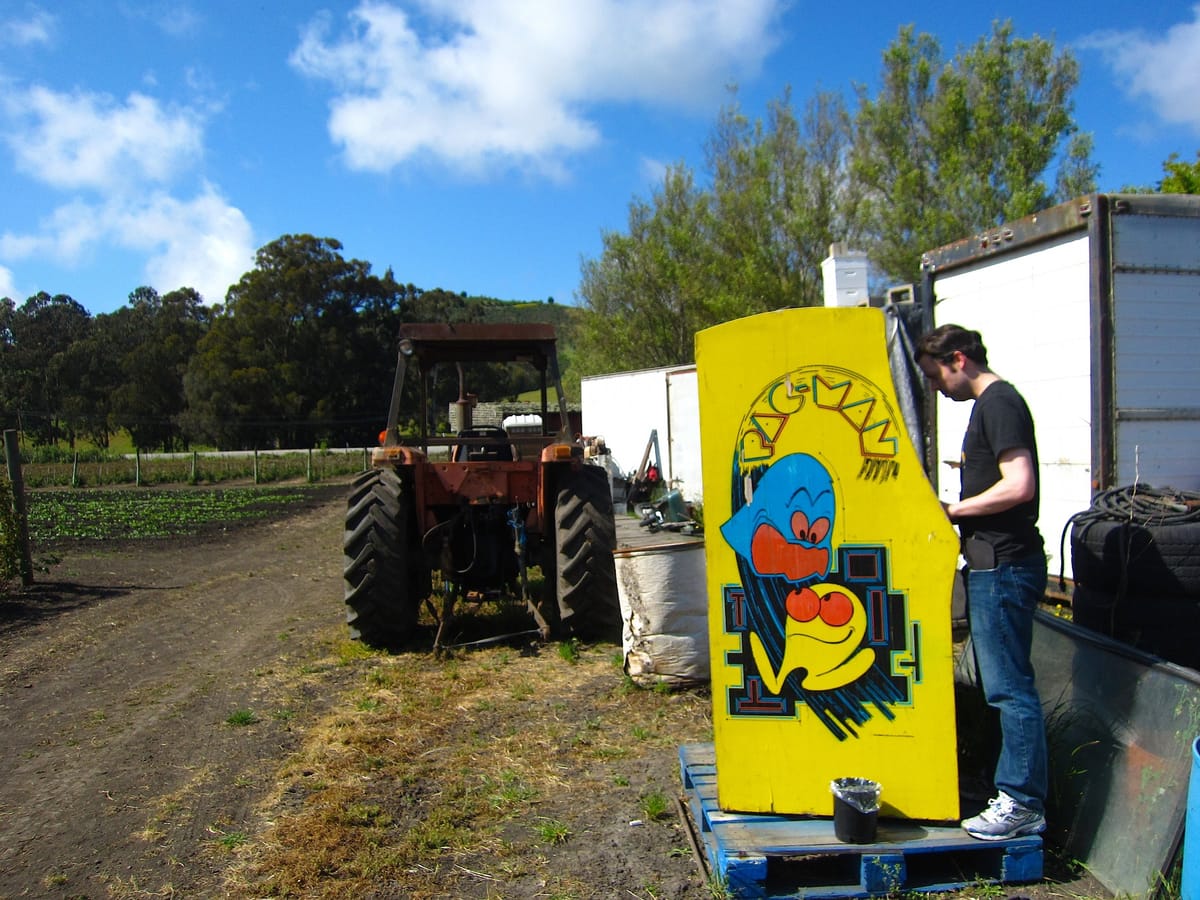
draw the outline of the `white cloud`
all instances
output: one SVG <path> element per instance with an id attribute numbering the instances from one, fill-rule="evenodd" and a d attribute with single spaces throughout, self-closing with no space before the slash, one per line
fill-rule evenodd
<path id="1" fill-rule="evenodd" d="M 0 299 L 5 298 L 16 300 L 16 289 L 15 282 L 12 271 L 4 266 L 0 266 Z"/>
<path id="2" fill-rule="evenodd" d="M 401 5 L 365 0 L 351 13 L 347 33 L 331 38 L 329 17 L 319 18 L 306 30 L 290 61 L 300 72 L 333 84 L 329 130 L 352 168 L 383 172 L 415 157 L 432 156 L 455 168 L 477 172 L 493 161 L 557 175 L 565 158 L 602 140 L 596 116 L 602 104 L 635 103 L 707 111 L 720 99 L 728 83 L 757 70 L 776 43 L 772 34 L 783 0 L 489 0 L 411 0 Z"/>
<path id="3" fill-rule="evenodd" d="M 228 203 L 208 184 L 201 194 L 186 202 L 164 194 L 151 197 L 145 205 L 114 217 L 114 239 L 122 245 L 152 253 L 145 266 L 147 282 L 163 292 L 186 286 L 195 288 L 207 303 L 222 303 L 229 287 L 254 265 L 254 240 L 251 226 L 241 211 Z"/>
<path id="4" fill-rule="evenodd" d="M 1122 80 L 1122 87 L 1130 96 L 1149 100 L 1158 116 L 1165 122 L 1187 126 L 1200 133 L 1200 106 L 1195 99 L 1200 93 L 1200 4 L 1192 7 L 1192 20 L 1174 25 L 1161 35 L 1154 35 L 1141 31 L 1108 31 L 1091 35 L 1080 44 L 1082 48 L 1103 50 L 1107 62 Z"/>
<path id="5" fill-rule="evenodd" d="M 128 18 L 146 20 L 171 37 L 182 37 L 196 32 L 204 22 L 203 18 L 195 9 L 192 4 L 183 0 L 157 0 L 157 2 L 121 3 L 119 9 Z"/>
<path id="6" fill-rule="evenodd" d="M 71 266 L 87 264 L 111 247 L 145 255 L 144 282 L 164 292 L 187 286 L 197 289 L 208 302 L 222 302 L 228 287 L 254 264 L 253 230 L 243 213 L 224 198 L 214 186 L 202 182 L 190 199 L 180 199 L 180 191 L 167 189 L 188 175 L 202 156 L 202 115 L 191 109 L 168 110 L 151 97 L 134 93 L 123 104 L 103 95 L 55 92 L 41 86 L 21 91 L 10 91 L 2 102 L 10 121 L 4 132 L 20 171 L 53 188 L 77 193 L 60 201 L 30 232 L 0 232 L 0 260 L 47 258 Z"/>
<path id="7" fill-rule="evenodd" d="M 191 200 L 181 200 L 159 191 L 137 199 L 111 198 L 98 204 L 76 199 L 60 206 L 40 224 L 38 232 L 30 234 L 0 233 L 0 257 L 8 260 L 47 258 L 68 266 L 86 263 L 92 255 L 112 247 L 144 253 L 143 282 L 162 292 L 193 286 L 209 304 L 223 302 L 228 287 L 254 266 L 254 239 L 252 229 L 244 214 L 225 200 L 212 186 L 207 185 Z"/>
<path id="8" fill-rule="evenodd" d="M 0 21 L 0 45 L 24 47 L 48 44 L 52 42 L 57 26 L 57 20 L 55 16 L 38 7 L 31 7 L 26 18 L 14 18 Z"/>
<path id="9" fill-rule="evenodd" d="M 57 92 L 37 85 L 24 91 L 13 91 L 5 97 L 4 108 L 13 123 L 5 130 L 18 168 L 38 180 L 58 188 L 86 188 L 107 193 L 144 182 L 161 183 L 193 164 L 202 153 L 200 115 L 189 109 L 167 110 L 149 96 L 133 92 L 123 104 L 103 94 Z"/>

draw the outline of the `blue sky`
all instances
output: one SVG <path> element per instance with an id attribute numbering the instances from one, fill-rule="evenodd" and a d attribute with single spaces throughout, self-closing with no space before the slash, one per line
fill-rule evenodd
<path id="1" fill-rule="evenodd" d="M 574 302 L 582 259 L 598 257 L 604 230 L 624 230 L 631 199 L 649 197 L 668 163 L 684 162 L 701 172 L 704 144 L 733 83 L 744 111 L 755 117 L 790 84 L 798 108 L 817 90 L 875 89 L 883 51 L 904 23 L 938 36 L 947 55 L 988 33 L 994 20 L 1012 18 L 1018 36 L 1050 36 L 1082 64 L 1075 118 L 1094 138 L 1102 191 L 1155 183 L 1170 152 L 1192 162 L 1200 145 L 1200 3 L 945 2 L 836 4 L 793 0 L 383 0 L 338 4 L 293 0 L 54 0 L 0 0 L 0 294 L 20 302 L 38 291 L 69 294 L 94 314 L 118 309 L 139 284 L 165 291 L 192 285 L 212 304 L 253 264 L 254 250 L 286 233 L 308 233 L 342 241 L 344 254 L 416 285 L 515 300 Z"/>

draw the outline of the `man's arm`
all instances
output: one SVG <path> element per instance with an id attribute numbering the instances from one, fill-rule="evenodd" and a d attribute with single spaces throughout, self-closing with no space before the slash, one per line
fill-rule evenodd
<path id="1" fill-rule="evenodd" d="M 996 483 L 978 495 L 953 503 L 944 504 L 945 511 L 952 522 L 963 518 L 987 515 L 1002 512 L 1032 499 L 1037 488 L 1032 453 L 1026 448 L 1005 450 L 998 458 L 998 466 L 1001 477 Z"/>

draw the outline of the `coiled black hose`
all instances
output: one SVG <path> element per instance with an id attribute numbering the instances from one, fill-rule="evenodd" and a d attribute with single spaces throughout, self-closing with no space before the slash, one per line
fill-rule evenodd
<path id="1" fill-rule="evenodd" d="M 1060 561 L 1059 584 L 1060 590 L 1065 590 L 1065 548 L 1067 535 L 1076 523 L 1082 523 L 1084 529 L 1091 524 L 1102 521 L 1119 521 L 1151 526 L 1180 524 L 1200 521 L 1200 493 L 1168 488 L 1161 489 L 1141 484 L 1135 484 L 1102 491 L 1095 496 L 1089 509 L 1076 513 L 1067 520 L 1060 538 Z"/>

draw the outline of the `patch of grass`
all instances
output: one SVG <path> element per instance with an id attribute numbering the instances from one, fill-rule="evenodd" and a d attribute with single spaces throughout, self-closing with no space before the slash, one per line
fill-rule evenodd
<path id="1" fill-rule="evenodd" d="M 223 848 L 227 850 L 232 850 L 246 843 L 249 839 L 247 835 L 239 831 L 232 831 L 219 833 L 220 836 L 216 839 L 216 843 Z"/>
<path id="2" fill-rule="evenodd" d="M 488 800 L 494 809 L 503 810 L 523 804 L 534 799 L 537 795 L 537 791 L 523 782 L 518 774 L 511 771 L 505 771 L 501 776 L 499 784 L 485 777 L 485 785 L 488 792 Z"/>
<path id="3" fill-rule="evenodd" d="M 534 827 L 537 836 L 543 843 L 554 845 L 564 843 L 570 838 L 572 834 L 568 826 L 560 821 L 551 819 L 541 819 Z"/>
<path id="4" fill-rule="evenodd" d="M 560 658 L 572 664 L 578 664 L 580 657 L 580 647 L 578 639 L 571 638 L 558 644 L 558 654 Z"/>
<path id="5" fill-rule="evenodd" d="M 228 716 L 225 721 L 228 725 L 236 727 L 242 727 L 251 725 L 256 723 L 260 720 L 251 709 L 243 708 L 235 711 Z"/>
<path id="6" fill-rule="evenodd" d="M 391 819 L 378 804 L 370 803 L 351 803 L 343 811 L 342 820 L 345 824 L 355 827 L 385 827 L 391 823 Z"/>
<path id="7" fill-rule="evenodd" d="M 643 796 L 641 800 L 641 809 L 645 819 L 651 821 L 657 821 L 665 818 L 669 815 L 670 803 L 666 795 L 660 790 L 656 789 Z"/>
<path id="8" fill-rule="evenodd" d="M 455 654 L 452 661 L 418 653 L 355 656 L 341 666 L 330 662 L 341 649 L 331 640 L 324 663 L 304 685 L 322 691 L 326 682 L 341 684 L 340 701 L 304 727 L 303 744 L 279 775 L 278 800 L 269 813 L 270 827 L 240 854 L 230 881 L 235 896 L 322 896 L 334 900 L 368 895 L 384 882 L 396 896 L 463 896 L 468 879 L 484 878 L 494 897 L 521 893 L 510 880 L 530 877 L 542 885 L 540 896 L 596 897 L 596 886 L 565 877 L 561 849 L 584 845 L 564 809 L 583 809 L 602 793 L 637 784 L 647 822 L 671 794 L 645 786 L 647 760 L 670 742 L 711 740 L 710 699 L 699 693 L 677 692 L 670 697 L 640 690 L 622 696 L 617 689 L 623 676 L 611 666 L 608 652 L 581 647 L 578 662 L 565 666 L 552 657 L 497 646 Z M 358 711 L 364 687 L 382 702 L 367 716 Z M 603 815 L 626 822 L 620 798 L 608 798 Z M 666 858 L 669 842 L 658 855 L 663 865 L 680 865 Z M 654 739 L 634 738 L 635 727 Z M 648 883 L 637 896 L 653 896 Z"/>

